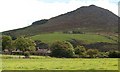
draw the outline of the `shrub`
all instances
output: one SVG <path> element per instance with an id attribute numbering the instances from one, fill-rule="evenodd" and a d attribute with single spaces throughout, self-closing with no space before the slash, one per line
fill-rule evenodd
<path id="1" fill-rule="evenodd" d="M 108 58 L 108 52 L 99 52 L 99 55 L 98 53 L 97 57 L 102 58 Z"/>
<path id="2" fill-rule="evenodd" d="M 77 46 L 75 49 L 75 54 L 79 55 L 81 57 L 85 57 L 86 55 L 86 50 L 84 46 Z"/>
<path id="3" fill-rule="evenodd" d="M 85 43 L 87 42 L 85 42 L 81 40 L 71 39 L 66 41 L 70 42 L 73 46 L 74 48 L 80 45 L 82 46 L 87 44 Z"/>
<path id="4" fill-rule="evenodd" d="M 87 56 L 88 54 L 89 58 L 96 58 L 99 53 L 100 52 L 96 49 L 88 49 L 87 52 Z"/>
<path id="5" fill-rule="evenodd" d="M 53 43 L 51 47 L 52 49 L 51 48 L 52 51 L 51 56 L 58 57 L 64 57 L 68 58 L 73 57 L 74 53 L 74 50 L 72 45 L 68 42 L 64 41 L 65 42 L 58 42 L 60 41 Z"/>
<path id="6" fill-rule="evenodd" d="M 108 56 L 111 58 L 120 58 L 120 52 L 118 51 L 110 51 Z"/>
<path id="7" fill-rule="evenodd" d="M 25 58 L 29 58 L 30 56 L 30 55 L 29 51 L 28 51 L 24 52 L 24 54 Z"/>
<path id="8" fill-rule="evenodd" d="M 40 41 L 41 40 L 35 40 L 36 48 L 43 48 L 44 49 L 49 48 L 48 44 L 45 43 Z"/>

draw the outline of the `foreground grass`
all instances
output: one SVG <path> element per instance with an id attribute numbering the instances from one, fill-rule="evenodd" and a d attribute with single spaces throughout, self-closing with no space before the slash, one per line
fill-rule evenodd
<path id="1" fill-rule="evenodd" d="M 118 59 L 105 58 L 101 59 L 103 58 L 98 59 L 100 58 L 96 59 L 89 59 L 75 58 L 71 59 L 73 58 L 53 58 L 49 57 L 37 56 L 32 56 L 31 59 L 15 58 L 16 57 L 12 58 L 7 58 L 9 59 L 5 58 L 7 59 L 4 58 L 2 61 L 3 61 L 2 64 L 2 69 L 5 70 L 118 70 Z"/>
<path id="2" fill-rule="evenodd" d="M 54 33 L 52 34 L 42 34 L 34 36 L 32 36 L 32 39 L 35 40 L 40 40 L 44 42 L 49 43 L 56 41 L 63 41 L 72 39 L 76 39 L 81 40 L 87 43 L 93 43 L 98 42 L 102 42 L 115 43 L 115 41 L 107 38 L 103 36 L 94 34 L 66 34 L 58 33 Z"/>

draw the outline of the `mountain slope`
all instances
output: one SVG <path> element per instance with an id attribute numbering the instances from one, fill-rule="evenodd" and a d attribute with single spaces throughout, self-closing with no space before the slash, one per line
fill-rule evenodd
<path id="1" fill-rule="evenodd" d="M 32 25 L 24 28 L 13 30 L 3 32 L 3 34 L 5 34 L 13 36 L 28 35 L 28 36 L 31 35 L 36 35 L 41 33 L 50 32 L 59 31 L 63 31 L 77 29 L 83 32 L 108 32 L 106 33 L 110 32 L 111 33 L 118 32 L 118 16 L 117 16 L 108 10 L 98 7 L 94 5 L 89 5 L 91 6 L 84 6 L 77 9 L 73 11 L 57 16 L 52 18 L 48 20 L 45 20 L 45 23 L 44 20 L 34 22 Z M 42 21 L 44 22 L 41 22 Z"/>

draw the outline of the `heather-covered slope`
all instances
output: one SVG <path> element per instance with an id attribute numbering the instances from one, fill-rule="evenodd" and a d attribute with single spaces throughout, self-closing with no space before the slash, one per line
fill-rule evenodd
<path id="1" fill-rule="evenodd" d="M 24 28 L 12 30 L 4 32 L 2 33 L 5 34 L 13 36 L 30 35 L 36 35 L 42 33 L 50 32 L 61 31 L 71 30 L 76 29 L 82 32 L 98 32 L 96 33 L 100 32 L 113 33 L 118 32 L 118 16 L 117 16 L 108 10 L 98 7 L 94 5 L 89 5 L 91 6 L 84 6 L 77 9 L 73 11 L 57 16 L 52 18 L 48 20 L 44 20 L 33 22 L 34 23 L 30 26 Z"/>

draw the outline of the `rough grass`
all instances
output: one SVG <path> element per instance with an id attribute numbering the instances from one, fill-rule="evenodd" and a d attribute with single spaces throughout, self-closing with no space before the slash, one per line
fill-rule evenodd
<path id="1" fill-rule="evenodd" d="M 13 58 L 14 59 L 10 58 L 1 60 L 3 61 L 2 64 L 2 69 L 5 70 L 118 70 L 118 61 L 117 57 L 116 59 L 109 58 L 105 58 L 101 59 L 103 58 L 93 59 L 75 58 L 71 59 L 73 58 L 53 58 L 49 57 L 37 56 L 32 56 L 31 59 L 25 59 L 19 58 L 21 59 L 15 58 L 17 59 Z"/>
<path id="2" fill-rule="evenodd" d="M 115 41 L 107 38 L 103 36 L 94 34 L 66 34 L 58 33 L 55 33 L 51 34 L 42 34 L 30 37 L 35 40 L 40 40 L 44 42 L 49 43 L 56 41 L 63 41 L 72 39 L 76 39 L 81 40 L 87 43 L 93 43 L 98 42 L 102 42 L 115 43 Z"/>

